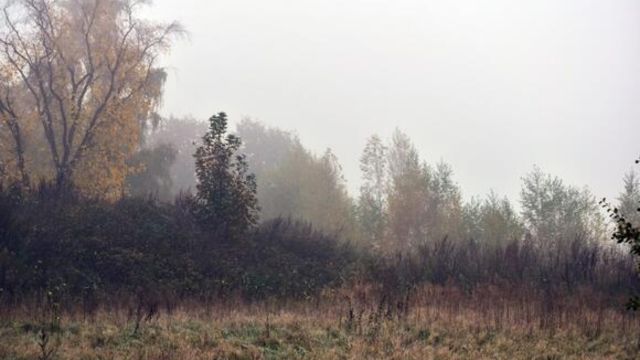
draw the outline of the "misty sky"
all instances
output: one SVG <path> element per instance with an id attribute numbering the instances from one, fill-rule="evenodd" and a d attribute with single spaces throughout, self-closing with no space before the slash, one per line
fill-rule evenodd
<path id="1" fill-rule="evenodd" d="M 387 139 L 396 126 L 410 135 L 424 159 L 432 163 L 442 159 L 450 163 L 466 197 L 494 190 L 517 201 L 521 177 L 536 164 L 574 185 L 588 185 L 597 196 L 616 196 L 621 188 L 621 179 L 640 152 L 640 0 L 547 0 L 525 1 L 501 0 L 180 0 L 157 0 L 147 13 L 158 20 L 179 20 L 189 32 L 189 39 L 177 42 L 171 55 L 162 61 L 170 69 L 163 110 L 166 115 L 191 115 L 204 120 L 215 112 L 226 110 L 233 122 L 247 116 L 284 129 L 296 130 L 305 145 L 319 152 L 330 146 L 339 158 L 352 190 L 358 189 L 358 160 L 367 137 L 376 132 Z"/>

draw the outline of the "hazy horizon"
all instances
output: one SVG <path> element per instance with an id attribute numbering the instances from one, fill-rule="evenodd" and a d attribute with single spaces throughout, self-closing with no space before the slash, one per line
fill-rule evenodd
<path id="1" fill-rule="evenodd" d="M 390 1 L 318 1 L 186 0 L 178 7 L 170 0 L 157 0 L 146 11 L 153 19 L 180 21 L 189 33 L 188 39 L 177 42 L 170 55 L 162 61 L 169 71 L 162 114 L 180 116 L 191 115 L 203 121 L 215 112 L 226 111 L 234 123 L 246 116 L 283 129 L 296 131 L 305 145 L 318 153 L 330 147 L 338 157 L 352 193 L 358 190 L 360 173 L 358 161 L 367 138 L 375 133 L 387 139 L 396 126 L 411 136 L 423 159 L 432 164 L 442 159 L 451 164 L 465 197 L 488 194 L 490 188 L 517 201 L 522 177 L 535 165 L 577 187 L 588 186 L 597 197 L 616 197 L 622 188 L 622 175 L 631 168 L 640 150 L 637 145 L 640 132 L 640 72 L 631 71 L 640 67 L 640 3 L 632 1 L 605 2 L 587 1 L 539 1 L 515 2 L 493 0 L 480 4 L 471 0 L 448 2 L 402 0 Z"/>

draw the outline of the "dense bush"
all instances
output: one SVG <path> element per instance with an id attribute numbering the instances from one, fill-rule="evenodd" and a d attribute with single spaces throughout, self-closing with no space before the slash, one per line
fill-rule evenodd
<path id="1" fill-rule="evenodd" d="M 240 293 L 250 298 L 275 295 L 298 296 L 309 295 L 323 286 L 338 282 L 346 265 L 355 255 L 335 239 L 312 229 L 310 225 L 284 220 L 269 221 L 234 244 L 217 239 L 199 229 L 192 217 L 188 201 L 181 199 L 174 204 L 162 204 L 150 199 L 125 199 L 113 204 L 70 197 L 54 200 L 43 193 L 28 195 L 4 192 L 0 197 L 0 289 L 4 301 L 17 301 L 26 297 L 39 296 L 54 289 L 59 295 L 78 300 L 87 298 L 99 300 L 113 294 L 148 295 L 179 297 L 193 296 L 206 297 Z"/>
<path id="2" fill-rule="evenodd" d="M 413 290 L 423 283 L 453 284 L 469 292 L 479 285 L 491 284 L 504 287 L 527 286 L 544 291 L 558 290 L 571 292 L 585 286 L 603 293 L 626 294 L 640 290 L 638 279 L 633 272 L 634 260 L 615 248 L 593 244 L 577 239 L 565 248 L 550 253 L 529 240 L 515 241 L 504 247 L 477 243 L 443 240 L 422 244 L 411 254 L 382 255 L 355 247 L 335 237 L 316 230 L 308 223 L 285 219 L 267 220 L 236 241 L 230 242 L 202 229 L 192 212 L 193 200 L 188 196 L 180 197 L 172 204 L 160 203 L 152 199 L 124 199 L 115 203 L 83 199 L 73 196 L 52 196 L 44 186 L 39 192 L 3 191 L 0 196 L 0 298 L 6 303 L 15 303 L 27 299 L 41 299 L 52 294 L 70 303 L 96 304 L 112 298 L 163 301 L 185 299 L 213 299 L 237 294 L 248 300 L 269 297 L 307 298 L 323 289 L 363 279 L 376 286 L 388 301 L 407 301 Z"/>
<path id="3" fill-rule="evenodd" d="M 313 229 L 311 224 L 286 219 L 276 219 L 264 223 L 256 232 L 248 251 L 251 258 L 247 266 L 246 276 L 243 280 L 243 288 L 252 296 L 262 296 L 273 294 L 284 296 L 311 296 L 317 289 L 332 285 L 337 285 L 352 272 L 356 258 L 353 249 L 346 244 L 339 242 L 336 238 Z"/>
<path id="4" fill-rule="evenodd" d="M 114 204 L 68 198 L 64 200 L 46 200 L 45 196 L 34 195 L 17 201 L 3 197 L 3 203 L 11 202 L 9 208 L 5 207 L 2 216 L 10 225 L 0 241 L 0 246 L 8 256 L 11 265 L 3 261 L 2 288 L 5 295 L 14 298 L 55 288 L 71 296 L 94 296 L 122 291 L 131 292 L 152 288 L 156 291 L 166 288 L 182 291 L 190 291 L 195 288 L 197 272 L 188 254 L 188 244 L 194 234 L 178 226 L 172 207 L 158 204 L 149 200 L 123 200 Z"/>

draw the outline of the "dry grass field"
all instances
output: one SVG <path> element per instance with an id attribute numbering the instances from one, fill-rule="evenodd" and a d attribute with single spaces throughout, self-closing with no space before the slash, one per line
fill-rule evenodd
<path id="1" fill-rule="evenodd" d="M 0 359 L 314 359 L 640 359 L 640 318 L 592 295 L 578 292 L 571 297 L 550 301 L 516 290 L 509 297 L 486 288 L 469 294 L 446 288 L 426 288 L 417 292 L 408 309 L 392 314 L 374 301 L 368 302 L 363 292 L 352 291 L 350 295 L 334 294 L 308 302 L 266 302 L 259 304 L 245 304 L 231 300 L 213 305 L 182 305 L 170 312 L 163 310 L 148 320 L 143 321 L 136 332 L 131 310 L 104 308 L 89 316 L 73 312 L 61 316 L 59 324 L 47 330 L 45 342 L 42 337 L 42 324 L 35 312 L 20 309 L 4 312 L 0 326 Z"/>

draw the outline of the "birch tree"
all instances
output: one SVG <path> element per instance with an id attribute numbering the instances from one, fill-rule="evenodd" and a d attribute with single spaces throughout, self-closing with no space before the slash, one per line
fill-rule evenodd
<path id="1" fill-rule="evenodd" d="M 5 170 L 4 178 L 29 186 L 30 176 L 52 181 L 59 190 L 74 186 L 88 194 L 114 196 L 122 191 L 128 170 L 126 160 L 133 154 L 140 142 L 141 130 L 159 102 L 166 74 L 158 65 L 158 57 L 169 48 L 172 40 L 181 30 L 179 24 L 158 24 L 142 20 L 138 15 L 139 8 L 145 2 L 136 0 L 13 0 L 6 3 L 2 10 L 0 26 L 0 136 L 3 141 L 0 158 Z"/>

